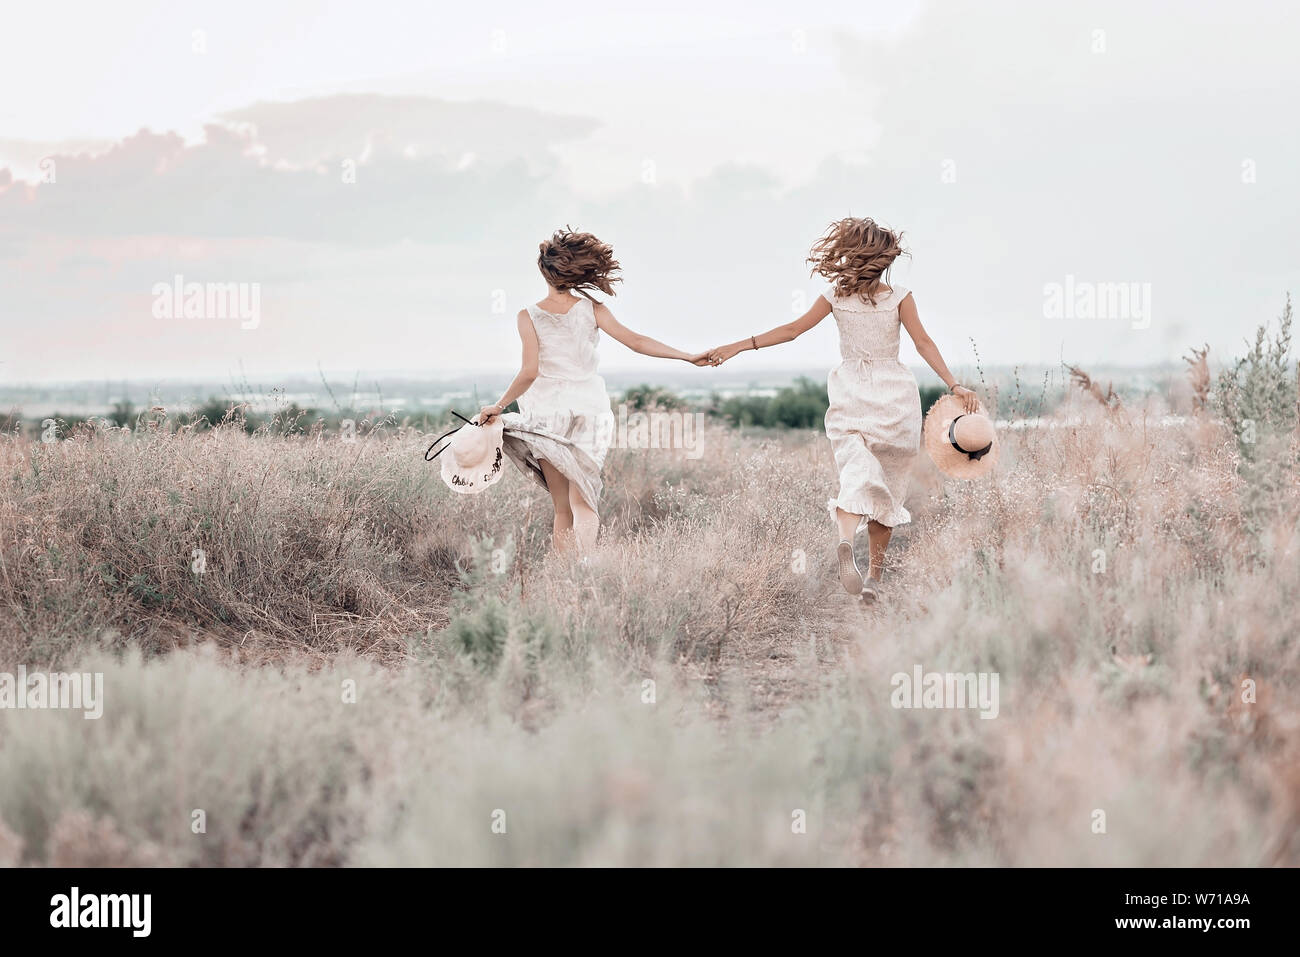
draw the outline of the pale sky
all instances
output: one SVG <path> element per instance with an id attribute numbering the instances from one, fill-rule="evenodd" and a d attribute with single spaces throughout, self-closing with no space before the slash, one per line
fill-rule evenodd
<path id="1" fill-rule="evenodd" d="M 970 366 L 973 340 L 984 363 L 1163 363 L 1206 341 L 1222 361 L 1300 285 L 1300 134 L 1294 125 L 1300 78 L 1294 47 L 1300 15 L 1290 3 L 823 2 L 658 3 L 641 11 L 610 3 L 369 4 L 258 2 L 15 4 L 0 39 L 0 382 L 79 378 L 226 376 L 238 366 L 257 378 L 296 370 L 440 372 L 507 368 L 518 359 L 513 313 L 545 292 L 535 270 L 536 244 L 560 224 L 589 229 L 615 245 L 626 279 L 610 306 L 629 327 L 694 351 L 783 323 L 822 288 L 803 260 L 824 225 L 843 215 L 870 215 L 905 230 L 913 257 L 895 270 L 952 366 Z M 254 329 L 231 317 L 159 318 L 154 287 L 180 275 L 188 282 L 256 285 L 260 312 Z M 1045 307 L 1048 285 L 1125 284 L 1148 298 L 1149 316 L 1053 317 Z M 830 367 L 837 355 L 830 321 L 793 345 L 736 360 L 759 368 Z M 657 365 L 606 341 L 601 360 L 608 370 Z"/>

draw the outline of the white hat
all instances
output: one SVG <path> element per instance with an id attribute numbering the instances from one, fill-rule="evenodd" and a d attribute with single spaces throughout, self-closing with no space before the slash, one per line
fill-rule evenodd
<path id="1" fill-rule="evenodd" d="M 991 471 L 997 462 L 1000 446 L 992 420 L 986 415 L 982 403 L 975 413 L 966 413 L 962 402 L 958 397 L 948 394 L 938 399 L 927 414 L 924 424 L 924 444 L 936 466 L 949 477 L 968 479 L 977 478 Z"/>
<path id="2" fill-rule="evenodd" d="M 477 494 L 497 482 L 503 474 L 504 455 L 503 450 L 503 423 L 499 416 L 490 424 L 484 427 L 471 423 L 461 427 L 452 433 L 449 441 L 429 458 L 436 457 L 446 452 L 441 464 L 441 477 L 452 490 L 464 494 Z"/>

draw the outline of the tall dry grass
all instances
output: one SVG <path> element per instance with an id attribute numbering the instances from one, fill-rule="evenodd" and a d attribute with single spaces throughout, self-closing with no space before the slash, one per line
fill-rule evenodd
<path id="1" fill-rule="evenodd" d="M 1294 461 L 1272 444 L 1244 467 L 1237 435 L 1219 420 L 1163 425 L 1162 409 L 1131 403 L 1107 410 L 1080 394 L 1048 426 L 1007 430 L 998 473 L 987 483 L 948 483 L 918 460 L 911 524 L 895 535 L 883 604 L 867 611 L 837 592 L 825 504 L 835 478 L 824 436 L 713 431 L 698 462 L 678 452 L 614 450 L 607 465 L 602 551 L 587 567 L 546 555 L 549 511 L 542 493 L 515 474 L 482 497 L 453 496 L 422 460 L 421 435 L 400 433 L 356 442 L 214 433 L 123 436 L 87 433 L 49 446 L 8 438 L 0 446 L 0 597 L 4 662 L 105 672 L 105 717 L 93 722 L 71 712 L 0 712 L 0 859 L 26 863 L 325 864 L 1300 864 L 1299 490 L 1294 480 L 1258 483 L 1261 454 L 1288 476 Z M 890 676 L 919 664 L 929 671 L 997 672 L 1001 714 L 892 708 Z M 194 548 L 207 555 L 203 575 L 191 571 Z M 205 812 L 206 833 L 192 833 L 194 811 Z"/>

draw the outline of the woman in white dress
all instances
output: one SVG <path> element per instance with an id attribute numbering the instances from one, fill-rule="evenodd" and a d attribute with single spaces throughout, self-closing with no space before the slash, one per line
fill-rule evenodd
<path id="1" fill-rule="evenodd" d="M 486 426 L 500 415 L 507 428 L 503 440 L 506 453 L 517 466 L 549 491 L 555 510 L 552 547 L 562 553 L 574 545 L 585 556 L 595 545 L 599 528 L 598 505 L 602 487 L 600 472 L 613 437 L 615 421 L 603 378 L 597 374 L 597 347 L 600 330 L 639 354 L 709 365 L 704 353 L 693 356 L 623 327 L 607 307 L 591 298 L 591 289 L 613 296 L 612 284 L 621 281 L 611 247 L 591 234 L 564 229 L 539 245 L 538 267 L 547 286 L 546 298 L 518 312 L 517 325 L 523 349 L 520 370 L 498 401 L 481 409 L 475 421 Z M 518 399 L 520 413 L 503 414 L 504 408 Z"/>
<path id="2" fill-rule="evenodd" d="M 837 554 L 841 584 L 849 592 L 874 602 L 892 529 L 911 520 L 904 503 L 910 466 L 919 448 L 921 425 L 920 394 L 913 374 L 899 359 L 900 328 L 906 329 L 922 357 L 971 413 L 977 409 L 976 393 L 958 384 L 920 321 L 914 298 L 908 290 L 885 283 L 890 265 L 902 253 L 901 236 L 867 218 L 847 218 L 832 224 L 811 250 L 812 271 L 831 282 L 804 316 L 764 333 L 710 351 L 709 358 L 716 365 L 742 351 L 792 341 L 833 313 L 839 330 L 842 362 L 828 375 L 829 408 L 824 421 L 839 473 L 839 495 L 828 503 L 838 526 Z M 863 578 L 853 555 L 853 540 L 864 521 L 868 529 L 870 559 L 867 578 Z"/>

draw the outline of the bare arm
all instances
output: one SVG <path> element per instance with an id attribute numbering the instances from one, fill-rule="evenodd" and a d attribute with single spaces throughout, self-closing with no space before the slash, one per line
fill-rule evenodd
<path id="1" fill-rule="evenodd" d="M 708 364 L 704 354 L 691 355 L 662 343 L 648 336 L 634 332 L 620 324 L 605 304 L 598 304 L 594 310 L 598 328 L 633 351 L 643 355 L 687 361 L 699 365 Z"/>
<path id="2" fill-rule="evenodd" d="M 935 343 L 922 326 L 913 296 L 910 292 L 899 306 L 900 321 L 910 336 L 920 356 L 941 379 L 949 390 L 963 400 L 963 404 L 968 412 L 976 411 L 977 398 L 974 392 L 958 384 L 946 364 Z"/>
<path id="3" fill-rule="evenodd" d="M 819 296 L 810 309 L 797 319 L 773 328 L 767 331 L 714 349 L 708 354 L 713 365 L 718 365 L 742 351 L 763 348 L 793 341 L 818 324 L 831 312 L 832 306 L 823 296 Z"/>
<path id="4" fill-rule="evenodd" d="M 539 347 L 536 332 L 527 310 L 520 310 L 517 319 L 517 326 L 522 344 L 522 356 L 520 370 L 507 389 L 496 403 L 482 408 L 477 417 L 478 424 L 487 425 L 504 411 L 505 407 L 527 391 L 539 374 Z"/>

